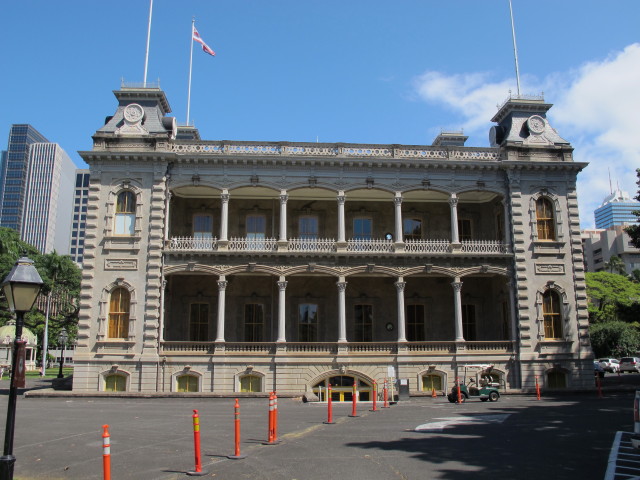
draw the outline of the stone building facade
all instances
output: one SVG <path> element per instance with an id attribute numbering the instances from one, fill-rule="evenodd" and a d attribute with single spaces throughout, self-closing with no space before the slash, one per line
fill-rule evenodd
<path id="1" fill-rule="evenodd" d="M 537 379 L 543 387 L 577 389 L 593 386 L 592 354 L 588 334 L 587 307 L 575 180 L 584 163 L 573 162 L 572 146 L 551 127 L 545 113 L 552 107 L 541 98 L 508 98 L 494 117 L 490 148 L 466 147 L 464 135 L 442 133 L 431 146 L 231 141 L 202 141 L 194 128 L 177 128 L 164 93 L 157 88 L 123 88 L 115 92 L 119 108 L 95 134 L 92 151 L 79 152 L 91 169 L 80 314 L 73 387 L 75 391 L 182 392 L 240 393 L 276 391 L 290 395 L 321 391 L 331 382 L 336 400 L 349 400 L 352 382 L 357 381 L 363 399 L 370 398 L 372 385 L 391 377 L 401 379 L 415 395 L 448 389 L 467 364 L 492 364 L 494 377 L 506 391 L 531 391 Z"/>

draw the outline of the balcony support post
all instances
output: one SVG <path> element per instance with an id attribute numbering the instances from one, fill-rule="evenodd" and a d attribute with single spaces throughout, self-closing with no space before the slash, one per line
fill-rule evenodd
<path id="1" fill-rule="evenodd" d="M 462 282 L 460 281 L 460 277 L 455 277 L 455 281 L 451 283 L 454 291 L 455 332 L 456 338 L 456 342 L 464 342 L 462 318 L 462 311 L 461 294 Z"/>
<path id="2" fill-rule="evenodd" d="M 405 316 L 405 307 L 404 290 L 407 283 L 403 281 L 403 277 L 398 277 L 398 281 L 394 283 L 396 288 L 397 294 L 397 306 L 398 328 L 398 343 L 406 343 L 407 341 L 406 337 Z"/>
<path id="3" fill-rule="evenodd" d="M 458 226 L 458 211 L 457 213 L 458 198 L 455 193 L 451 193 L 449 201 L 451 214 L 451 239 L 452 247 L 460 245 L 459 237 Z"/>
<path id="4" fill-rule="evenodd" d="M 347 245 L 345 231 L 345 201 L 346 197 L 343 191 L 339 191 L 337 196 L 338 212 L 338 237 L 336 245 L 338 251 L 344 251 Z"/>
<path id="5" fill-rule="evenodd" d="M 228 240 L 228 214 L 229 202 L 230 196 L 227 189 L 223 189 L 221 196 L 220 194 L 221 202 L 221 212 L 220 237 L 218 241 L 218 250 L 225 251 L 227 250 L 229 241 Z"/>
<path id="6" fill-rule="evenodd" d="M 281 190 L 280 195 L 280 209 L 279 228 L 278 251 L 287 251 L 288 247 L 287 232 L 287 206 L 288 196 L 286 190 Z"/>
<path id="7" fill-rule="evenodd" d="M 403 226 L 402 209 L 402 196 L 401 192 L 396 192 L 394 199 L 395 213 L 395 243 L 394 247 L 396 252 L 403 252 L 404 250 Z"/>
<path id="8" fill-rule="evenodd" d="M 278 303 L 278 336 L 276 342 L 281 343 L 286 342 L 285 326 L 285 322 L 286 316 L 285 317 L 286 297 L 286 287 L 288 282 L 286 281 L 284 276 L 280 276 L 277 283 L 279 292 Z"/>
<path id="9" fill-rule="evenodd" d="M 217 322 L 217 332 L 215 342 L 220 343 L 225 343 L 225 310 L 226 288 L 228 284 L 226 280 L 224 275 L 221 275 L 217 283 L 218 285 L 218 299 Z"/>
<path id="10" fill-rule="evenodd" d="M 339 280 L 336 284 L 338 288 L 338 306 L 339 334 L 338 343 L 347 343 L 346 332 L 346 308 L 345 304 L 346 296 L 345 294 L 347 283 L 344 276 L 340 276 Z"/>

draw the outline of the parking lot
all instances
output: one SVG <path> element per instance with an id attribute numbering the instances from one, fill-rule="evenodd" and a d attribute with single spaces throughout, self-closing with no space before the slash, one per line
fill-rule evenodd
<path id="1" fill-rule="evenodd" d="M 178 479 L 194 468 L 192 410 L 198 408 L 201 422 L 203 464 L 209 479 L 308 480 L 341 477 L 353 479 L 424 479 L 503 478 L 604 479 L 607 471 L 612 446 L 617 432 L 632 430 L 632 401 L 635 391 L 615 389 L 600 397 L 595 393 L 553 397 L 545 395 L 539 401 L 533 396 L 504 396 L 496 403 L 472 401 L 459 405 L 451 404 L 443 397 L 412 398 L 387 409 L 370 412 L 371 404 L 360 404 L 357 417 L 350 418 L 351 404 L 335 405 L 333 426 L 324 424 L 327 416 L 326 404 L 305 404 L 296 399 L 279 399 L 279 445 L 262 445 L 267 438 L 267 399 L 241 399 L 241 451 L 248 456 L 242 460 L 230 460 L 226 457 L 234 453 L 233 398 L 116 399 L 110 398 L 19 398 L 14 452 L 17 458 L 16 479 L 102 479 L 102 424 L 109 424 L 111 433 L 112 475 L 113 479 Z M 5 395 L 0 398 L 0 411 L 7 411 Z"/>

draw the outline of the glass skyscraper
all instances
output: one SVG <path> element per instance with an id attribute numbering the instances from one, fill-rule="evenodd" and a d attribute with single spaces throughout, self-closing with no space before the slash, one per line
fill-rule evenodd
<path id="1" fill-rule="evenodd" d="M 604 199 L 603 204 L 594 211 L 596 228 L 601 229 L 607 229 L 616 226 L 628 225 L 636 223 L 639 219 L 632 212 L 640 210 L 640 202 L 634 201 L 628 193 L 617 189 Z"/>
<path id="2" fill-rule="evenodd" d="M 43 135 L 30 125 L 26 124 L 13 124 L 10 131 L 7 150 L 3 156 L 2 168 L 0 170 L 0 199 L 1 203 L 0 210 L 0 226 L 11 228 L 20 232 L 22 227 L 29 162 L 29 156 L 30 146 L 35 143 L 50 143 Z"/>

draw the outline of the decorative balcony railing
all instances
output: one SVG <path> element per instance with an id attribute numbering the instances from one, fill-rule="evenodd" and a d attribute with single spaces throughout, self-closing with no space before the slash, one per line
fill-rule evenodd
<path id="1" fill-rule="evenodd" d="M 463 253 L 472 253 L 495 254 L 509 253 L 507 247 L 502 241 L 494 240 L 466 240 L 461 242 L 461 247 L 460 251 Z"/>
<path id="2" fill-rule="evenodd" d="M 277 240 L 274 238 L 266 238 L 262 239 L 239 237 L 230 238 L 228 247 L 229 251 L 252 252 L 272 252 L 277 250 Z"/>
<path id="3" fill-rule="evenodd" d="M 217 249 L 217 239 L 214 237 L 205 238 L 183 237 L 174 237 L 170 239 L 168 250 L 177 251 L 211 251 Z"/>
<path id="4" fill-rule="evenodd" d="M 359 239 L 352 239 L 347 241 L 347 246 L 346 248 L 347 252 L 358 253 L 394 253 L 394 245 L 391 240 Z"/>
<path id="5" fill-rule="evenodd" d="M 213 252 L 219 249 L 219 240 L 214 237 L 207 238 L 183 236 L 170 238 L 166 247 L 167 251 L 176 252 L 187 252 L 191 251 L 206 252 Z M 277 239 L 273 238 L 255 239 L 243 237 L 234 237 L 229 240 L 227 250 L 235 252 L 275 252 L 279 249 Z M 346 251 L 355 254 L 388 254 L 396 251 L 393 241 L 381 239 L 351 239 L 347 241 Z M 336 240 L 332 239 L 314 239 L 292 238 L 288 240 L 287 251 L 292 252 L 327 253 L 333 253 L 337 252 Z M 451 253 L 450 241 L 445 239 L 427 239 L 423 240 L 406 240 L 404 246 L 404 253 L 418 254 Z M 461 242 L 461 248 L 456 252 L 471 254 L 504 254 L 509 253 L 509 248 L 504 242 L 493 240 L 466 240 Z"/>
<path id="6" fill-rule="evenodd" d="M 449 253 L 450 241 L 442 239 L 443 240 L 406 240 L 404 248 L 405 252 L 414 253 Z"/>
<path id="7" fill-rule="evenodd" d="M 336 252 L 336 243 L 334 239 L 315 239 L 297 238 L 289 239 L 288 247 L 288 251 L 293 252 L 306 252 L 327 253 Z"/>
<path id="8" fill-rule="evenodd" d="M 401 347 L 411 355 L 426 356 L 448 355 L 460 350 L 465 350 L 471 354 L 509 355 L 514 352 L 514 341 L 473 341 L 465 342 L 443 341 L 408 342 L 404 343 L 392 342 L 349 342 L 345 343 L 329 342 L 286 342 L 282 343 L 268 342 L 219 342 L 162 341 L 161 346 L 162 353 L 180 355 L 214 355 L 218 349 L 226 354 L 267 355 L 272 355 L 277 352 L 295 355 L 334 355 L 342 353 L 353 355 L 387 355 L 396 354 Z"/>

